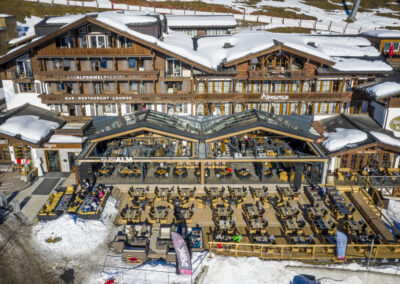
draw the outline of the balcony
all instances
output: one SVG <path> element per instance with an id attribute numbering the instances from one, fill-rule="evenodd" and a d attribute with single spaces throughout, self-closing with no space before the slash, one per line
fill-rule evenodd
<path id="1" fill-rule="evenodd" d="M 29 82 L 33 80 L 33 73 L 32 71 L 22 72 L 13 71 L 11 74 L 12 78 L 12 80 L 22 82 Z"/>
<path id="2" fill-rule="evenodd" d="M 304 79 L 307 75 L 305 71 L 301 70 L 261 70 L 257 71 L 253 70 L 250 70 L 248 75 L 250 80 L 253 79 L 266 79 L 271 78 L 269 79 L 282 78 L 293 78 Z"/>
<path id="3" fill-rule="evenodd" d="M 50 81 L 72 81 L 76 82 L 78 81 L 101 80 L 119 81 L 136 80 L 141 80 L 154 81 L 158 79 L 159 74 L 159 70 L 143 71 L 134 71 L 124 70 L 118 71 L 114 70 L 94 71 L 58 71 L 41 71 L 37 72 L 37 77 L 39 80 Z"/>

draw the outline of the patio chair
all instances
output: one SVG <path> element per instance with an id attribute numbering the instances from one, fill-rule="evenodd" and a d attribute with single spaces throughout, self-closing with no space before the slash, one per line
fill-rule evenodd
<path id="1" fill-rule="evenodd" d="M 310 235 L 307 239 L 307 241 L 311 244 L 315 244 L 315 241 L 313 235 Z"/>
<path id="2" fill-rule="evenodd" d="M 276 240 L 274 236 L 275 235 L 271 235 L 268 240 L 270 243 L 275 244 L 276 244 Z"/>

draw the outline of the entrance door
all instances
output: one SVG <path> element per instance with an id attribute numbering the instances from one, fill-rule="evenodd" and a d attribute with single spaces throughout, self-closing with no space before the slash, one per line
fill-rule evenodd
<path id="1" fill-rule="evenodd" d="M 60 164 L 59 152 L 57 151 L 46 151 L 48 168 L 49 172 L 59 172 L 61 171 Z"/>

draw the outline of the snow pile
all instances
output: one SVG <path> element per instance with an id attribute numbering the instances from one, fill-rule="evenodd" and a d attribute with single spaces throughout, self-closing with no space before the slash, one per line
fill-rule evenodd
<path id="1" fill-rule="evenodd" d="M 198 16 L 194 15 L 181 15 L 177 16 L 167 16 L 167 20 L 168 26 L 173 27 L 207 27 L 211 26 L 216 27 L 233 27 L 237 25 L 236 20 L 233 15 L 211 15 L 213 16 L 206 15 L 202 15 Z"/>
<path id="2" fill-rule="evenodd" d="M 396 147 L 400 147 L 400 139 L 397 139 L 390 136 L 386 134 L 380 132 L 374 131 L 372 131 L 368 132 L 381 142 L 385 144 L 391 145 Z"/>
<path id="3" fill-rule="evenodd" d="M 47 142 L 52 143 L 82 143 L 86 138 L 76 136 L 68 135 L 58 135 L 54 134 L 56 135 L 52 135 L 49 141 Z"/>
<path id="4" fill-rule="evenodd" d="M 400 93 L 400 84 L 396 82 L 385 82 L 383 83 L 377 84 L 366 88 L 366 91 L 376 97 L 384 97 L 389 96 L 393 94 Z"/>
<path id="5" fill-rule="evenodd" d="M 118 211 L 115 207 L 117 200 L 111 197 L 108 200 L 103 212 L 100 220 L 87 220 L 76 218 L 75 216 L 66 214 L 55 220 L 44 222 L 39 222 L 33 229 L 33 238 L 34 240 L 40 248 L 58 254 L 69 256 L 75 256 L 89 253 L 95 249 L 105 241 L 113 224 L 112 222 Z M 53 243 L 47 243 L 45 240 L 50 237 L 54 238 L 61 237 L 61 241 Z"/>
<path id="6" fill-rule="evenodd" d="M 362 142 L 368 138 L 367 134 L 361 130 L 353 129 L 336 128 L 336 132 L 325 133 L 326 138 L 322 143 L 322 144 L 328 151 L 332 152 L 340 149 L 351 144 Z"/>
<path id="7" fill-rule="evenodd" d="M 355 58 L 333 57 L 333 61 L 335 62 L 334 68 L 340 71 L 391 71 L 393 70 L 391 66 L 381 60 L 368 60 Z"/>
<path id="8" fill-rule="evenodd" d="M 104 16 L 105 16 L 113 18 L 117 17 L 119 21 L 125 24 L 132 24 L 149 23 L 153 23 L 157 22 L 157 17 L 151 16 L 151 14 L 140 13 L 132 11 L 119 11 L 117 12 L 112 11 L 108 12 L 103 12 L 99 15 Z"/>
<path id="9" fill-rule="evenodd" d="M 21 135 L 21 139 L 34 143 L 36 143 L 49 134 L 51 130 L 59 127 L 59 123 L 55 122 L 41 119 L 37 116 L 31 115 L 24 115 L 12 117 L 6 120 L 0 127 L 0 132 L 10 136 Z"/>
<path id="10" fill-rule="evenodd" d="M 400 31 L 394 30 L 378 29 L 380 30 L 373 30 L 364 32 L 361 34 L 368 36 L 382 38 L 400 38 Z"/>

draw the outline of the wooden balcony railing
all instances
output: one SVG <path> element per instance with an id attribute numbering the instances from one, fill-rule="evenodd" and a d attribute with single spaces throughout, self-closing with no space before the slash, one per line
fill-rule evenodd
<path id="1" fill-rule="evenodd" d="M 146 54 L 147 53 L 138 53 L 138 51 L 133 48 L 56 48 L 50 45 L 49 47 L 38 50 L 38 57 L 57 56 L 78 56 L 83 55 L 81 56 L 94 55 L 106 55 L 110 56 L 115 55 L 130 55 L 142 57 L 155 57 L 150 52 Z"/>
<path id="2" fill-rule="evenodd" d="M 120 102 L 143 103 L 181 103 L 185 102 L 204 103 L 233 102 L 245 103 L 248 102 L 279 102 L 302 101 L 348 101 L 351 97 L 352 92 L 318 93 L 320 92 L 310 93 L 275 93 L 271 94 L 251 93 L 212 93 L 202 94 L 192 93 L 167 94 L 154 93 L 148 94 L 126 94 L 122 93 L 118 94 L 73 94 L 45 94 L 39 95 L 43 103 L 53 103 L 96 102 Z"/>
<path id="3" fill-rule="evenodd" d="M 270 79 L 279 78 L 294 78 L 305 79 L 303 78 L 307 76 L 307 74 L 305 71 L 301 70 L 264 70 L 256 71 L 250 70 L 248 73 L 249 79 L 265 79 L 272 78 Z"/>
<path id="4" fill-rule="evenodd" d="M 103 80 L 121 81 L 132 80 L 148 80 L 153 81 L 158 79 L 159 75 L 159 70 L 140 71 L 118 70 L 106 70 L 102 71 L 38 71 L 36 75 L 37 79 L 45 81 L 80 81 Z"/>

